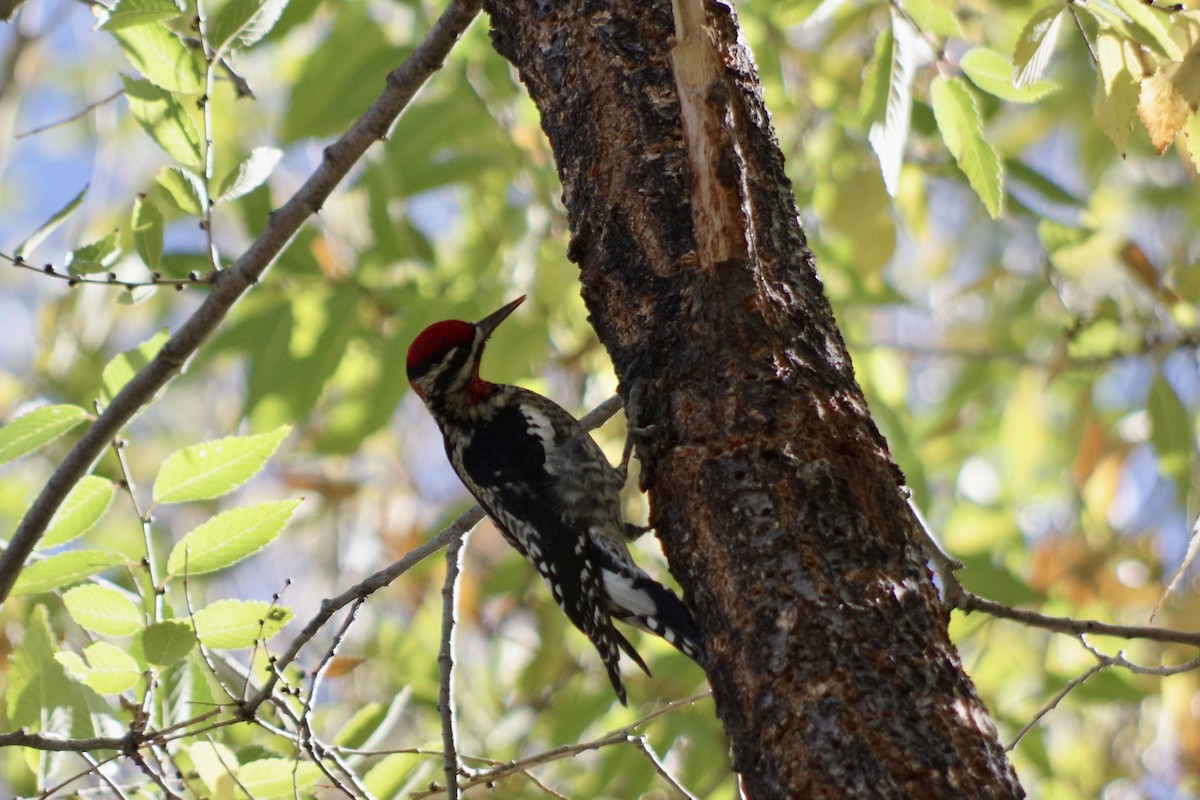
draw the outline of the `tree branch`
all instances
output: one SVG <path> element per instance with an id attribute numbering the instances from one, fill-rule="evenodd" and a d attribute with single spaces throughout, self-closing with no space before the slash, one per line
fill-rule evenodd
<path id="1" fill-rule="evenodd" d="M 85 475 L 118 432 L 184 365 L 226 316 L 236 301 L 256 282 L 304 224 L 316 212 L 371 145 L 383 137 L 426 80 L 441 66 L 448 52 L 479 11 L 482 0 L 454 0 L 409 58 L 387 76 L 386 88 L 376 101 L 342 137 L 325 149 L 323 162 L 304 184 L 284 205 L 269 214 L 265 230 L 230 268 L 215 274 L 211 293 L 157 354 L 123 389 L 74 446 L 47 483 L 20 524 L 0 561 L 0 603 L 7 597 L 23 565 L 68 492 Z"/>
<path id="2" fill-rule="evenodd" d="M 453 646 L 456 611 L 456 591 L 461 569 L 466 533 L 451 538 L 446 553 L 446 570 L 442 591 L 443 614 L 440 651 L 438 656 L 440 681 L 438 707 L 441 719 L 443 750 L 443 769 L 449 800 L 457 800 L 461 795 L 458 784 L 460 768 L 455 742 L 455 716 L 453 682 L 454 652 Z"/>
<path id="3" fill-rule="evenodd" d="M 1016 621 L 1032 627 L 1070 635 L 1092 634 L 1118 637 L 1128 639 L 1141 639 L 1200 647 L 1200 632 L 1189 632 L 1163 628 L 1111 624 L 1093 620 L 1050 616 L 1031 611 L 1013 608 L 979 596 L 965 589 L 955 581 L 946 585 L 946 599 L 951 606 L 965 612 L 980 611 L 995 617 Z"/>

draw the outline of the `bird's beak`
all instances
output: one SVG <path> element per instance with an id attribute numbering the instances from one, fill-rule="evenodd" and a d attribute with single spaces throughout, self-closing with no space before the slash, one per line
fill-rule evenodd
<path id="1" fill-rule="evenodd" d="M 497 328 L 502 321 L 506 318 L 527 298 L 524 294 L 476 323 L 475 324 L 477 328 L 483 331 L 485 340 Z"/>

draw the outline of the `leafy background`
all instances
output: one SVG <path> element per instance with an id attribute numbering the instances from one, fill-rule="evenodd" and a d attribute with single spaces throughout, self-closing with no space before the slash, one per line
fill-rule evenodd
<path id="1" fill-rule="evenodd" d="M 925 512 L 978 594 L 1050 613 L 1128 623 L 1198 629 L 1194 571 L 1183 569 L 1196 514 L 1197 300 L 1199 295 L 1200 13 L 1121 0 L 1050 4 L 745 0 L 738 7 L 823 278 L 874 413 Z M 615 383 L 578 296 L 554 167 L 532 106 L 478 21 L 386 139 L 377 145 L 198 355 L 78 487 L 1 612 L 5 725 L 75 737 L 121 735 L 139 712 L 161 727 L 196 718 L 240 695 L 328 598 L 431 537 L 468 504 L 424 412 L 408 391 L 401 360 L 414 334 L 438 318 L 476 319 L 522 292 L 532 297 L 490 347 L 484 373 L 547 393 L 580 413 L 611 394 Z M 0 420 L 0 536 L 7 536 L 82 428 L 196 307 L 213 264 L 229 265 L 320 161 L 323 147 L 365 109 L 442 8 L 408 1 L 235 0 L 181 10 L 170 0 L 122 0 L 111 7 L 57 1 L 23 6 L 5 29 L 0 96 L 0 253 L 23 262 L 0 269 Z M 190 727 L 157 756 L 180 770 L 192 797 L 287 796 L 336 792 L 281 728 L 310 707 L 312 728 L 378 798 L 418 792 L 440 777 L 437 667 L 442 559 L 430 559 L 360 609 L 314 698 L 296 667 L 283 680 L 302 694 L 259 726 Z M 1200 791 L 1197 673 L 1158 676 L 1097 664 L 1080 641 L 977 615 L 954 617 L 951 632 L 1007 743 L 1053 703 L 1011 752 L 1024 784 L 1035 798 L 1186 797 Z M 553 608 L 536 578 L 485 524 L 469 541 L 460 600 L 458 687 L 460 752 L 501 761 L 593 739 L 704 688 L 702 672 L 658 641 L 638 639 L 655 677 L 630 677 L 632 708 L 616 705 L 588 647 Z M 570 797 L 672 796 L 638 748 L 613 744 L 499 781 L 497 796 L 534 796 L 539 781 Z M 726 746 L 708 699 L 666 713 L 641 729 L 671 772 L 698 796 L 733 796 Z M 82 773 L 65 791 L 107 792 L 106 779 L 144 797 L 161 793 L 134 764 L 112 762 L 101 779 L 81 756 L 11 747 L 0 752 L 0 790 L 35 797 Z M 1087 643 L 1148 666 L 1179 663 L 1194 655 L 1188 648 L 1096 639 Z M 299 670 L 318 667 L 335 624 L 301 654 Z M 596 435 L 615 459 L 624 434 L 618 420 Z M 648 540 L 637 556 L 665 577 L 665 563 Z M 195 41 L 227 59 L 209 70 Z M 630 517 L 646 513 L 631 491 Z"/>

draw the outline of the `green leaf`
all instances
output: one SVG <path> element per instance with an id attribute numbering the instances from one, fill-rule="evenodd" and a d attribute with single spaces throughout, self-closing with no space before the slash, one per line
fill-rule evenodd
<path id="1" fill-rule="evenodd" d="M 226 746 L 217 742 L 200 741 L 192 744 L 188 752 L 197 773 L 209 791 L 209 797 L 229 798 L 235 797 L 233 775 L 229 772 L 238 765 L 237 756 Z"/>
<path id="2" fill-rule="evenodd" d="M 117 243 L 118 232 L 114 230 L 104 238 L 78 248 L 73 251 L 68 260 L 67 269 L 68 273 L 74 275 L 87 274 L 106 271 L 110 269 L 120 253 Z"/>
<path id="3" fill-rule="evenodd" d="M 1062 23 L 1066 6 L 1058 1 L 1039 11 L 1026 23 L 1016 43 L 1013 58 L 1013 85 L 1019 88 L 1030 86 L 1040 80 L 1047 66 L 1056 44 L 1059 29 Z"/>
<path id="4" fill-rule="evenodd" d="M 64 605 L 71 616 L 80 626 L 95 633 L 117 636 L 133 634 L 143 627 L 144 617 L 137 605 L 121 592 L 113 588 L 97 585 L 84 585 L 69 590 L 63 596 Z"/>
<path id="5" fill-rule="evenodd" d="M 1094 8 L 1084 5 L 1083 9 L 1097 17 L 1101 22 L 1110 25 L 1123 36 L 1171 61 L 1179 61 L 1183 59 L 1184 53 L 1170 35 L 1168 24 L 1169 16 L 1159 9 L 1151 7 L 1141 0 L 1111 0 L 1119 13 L 1115 13 L 1102 6 Z"/>
<path id="6" fill-rule="evenodd" d="M 364 786 L 377 797 L 399 797 L 414 778 L 422 773 L 426 765 L 420 761 L 420 757 L 410 753 L 392 753 L 373 763 L 363 779 Z"/>
<path id="7" fill-rule="evenodd" d="M 105 404 L 111 403 L 128 382 L 150 363 L 170 338 L 169 330 L 164 329 L 142 344 L 113 358 L 103 369 L 101 381 L 101 397 Z"/>
<path id="8" fill-rule="evenodd" d="M 131 226 L 136 250 L 145 265 L 152 271 L 156 272 L 161 269 L 163 252 L 164 234 L 164 217 L 153 201 L 143 195 L 139 195 L 134 202 L 131 218 Z"/>
<path id="9" fill-rule="evenodd" d="M 135 659 L 123 650 L 108 642 L 98 641 L 87 646 L 84 651 L 87 661 L 87 666 L 76 654 L 69 652 L 60 652 L 55 654 L 55 659 L 70 671 L 88 687 L 101 694 L 118 694 L 132 688 L 141 676 L 141 671 Z"/>
<path id="10" fill-rule="evenodd" d="M 56 212 L 21 244 L 15 250 L 14 257 L 20 258 L 30 256 L 35 248 L 39 245 L 73 213 L 81 204 L 90 186 L 86 184 L 78 194 L 64 206 Z"/>
<path id="11" fill-rule="evenodd" d="M 80 689 L 70 681 L 62 667 L 54 658 L 53 635 L 49 626 L 47 609 L 41 604 L 33 609 L 24 627 L 24 638 L 10 658 L 8 667 L 7 712 L 7 724 L 13 728 L 24 726 L 36 731 L 46 731 L 46 722 L 54 709 L 81 705 Z M 81 718 L 73 718 L 71 726 L 75 734 L 84 733 L 78 728 L 91 727 L 85 710 Z"/>
<path id="12" fill-rule="evenodd" d="M 148 80 L 167 91 L 188 94 L 198 94 L 203 89 L 203 78 L 198 62 L 198 51 L 193 51 L 172 31 L 159 22 L 122 28 L 111 32 L 133 66 Z"/>
<path id="13" fill-rule="evenodd" d="M 172 0 L 120 0 L 101 28 L 110 32 L 130 27 L 171 20 L 181 15 L 180 10 Z"/>
<path id="14" fill-rule="evenodd" d="M 371 703 L 361 706 L 333 737 L 333 743 L 343 747 L 355 749 L 368 747 L 371 742 L 387 735 L 402 716 L 412 695 L 411 686 L 393 696 L 387 704 Z"/>
<path id="15" fill-rule="evenodd" d="M 865 125 L 872 125 L 884 121 L 886 114 L 888 97 L 887 92 L 891 72 L 892 54 L 894 47 L 894 37 L 889 27 L 876 39 L 873 56 L 864 71 L 862 87 L 859 98 L 859 117 Z"/>
<path id="16" fill-rule="evenodd" d="M 942 5 L 933 0 L 905 0 L 901 5 L 914 22 L 917 29 L 927 34 L 932 34 L 940 38 L 963 37 L 963 30 L 953 10 Z"/>
<path id="17" fill-rule="evenodd" d="M 221 181 L 217 202 L 223 202 L 235 199 L 252 191 L 266 181 L 282 156 L 282 151 L 272 147 L 257 147 Z"/>
<path id="18" fill-rule="evenodd" d="M 279 304 L 249 323 L 246 332 L 257 336 L 246 349 L 251 359 L 247 380 L 246 402 L 250 417 L 259 429 L 306 417 L 317 403 L 327 383 L 337 370 L 346 363 L 347 350 L 352 340 L 361 333 L 358 310 L 361 296 L 349 281 L 331 289 L 297 292 L 287 302 Z"/>
<path id="19" fill-rule="evenodd" d="M 237 488 L 259 471 L 291 429 L 291 425 L 283 425 L 270 432 L 256 435 L 229 437 L 186 447 L 170 455 L 160 470 L 153 488 L 153 499 L 159 503 L 170 503 L 215 498 Z"/>
<path id="20" fill-rule="evenodd" d="M 1003 175 L 1001 162 L 996 152 L 983 137 L 981 120 L 974 96 L 964 82 L 958 78 L 948 79 L 938 75 L 931 84 L 930 97 L 935 117 L 944 141 L 993 219 L 998 218 L 1003 212 Z"/>
<path id="21" fill-rule="evenodd" d="M 237 769 L 238 783 L 249 795 L 257 800 L 289 800 L 295 797 L 297 787 L 301 796 L 308 796 L 317 784 L 328 782 L 322 771 L 315 763 L 307 761 L 297 764 L 294 760 L 281 758 L 268 758 L 244 764 Z"/>
<path id="22" fill-rule="evenodd" d="M 207 204 L 207 193 L 202 179 L 190 170 L 180 167 L 171 166 L 163 168 L 156 177 L 156 181 L 166 192 L 168 197 L 179 210 L 186 214 L 197 218 L 202 217 Z"/>
<path id="23" fill-rule="evenodd" d="M 1059 84 L 1046 80 L 1039 80 L 1028 85 L 1020 87 L 1014 86 L 1012 79 L 1013 71 L 1012 65 L 1004 55 L 985 47 L 980 46 L 970 50 L 960 59 L 959 66 L 963 71 L 978 88 L 996 97 L 1013 102 L 1022 103 L 1033 103 L 1061 88 Z"/>
<path id="24" fill-rule="evenodd" d="M 1105 29 L 1097 38 L 1095 49 L 1098 63 L 1096 98 L 1095 104 L 1097 121 L 1101 129 L 1120 153 L 1124 154 L 1132 128 L 1140 97 L 1140 77 L 1139 52 L 1133 44 Z"/>
<path id="25" fill-rule="evenodd" d="M 1200 114 L 1191 114 L 1184 128 L 1185 138 L 1185 147 L 1195 170 L 1200 172 Z M 1188 280 L 1193 280 L 1194 270 L 1189 270 Z"/>
<path id="26" fill-rule="evenodd" d="M 143 653 L 148 663 L 159 666 L 168 666 L 177 662 L 186 656 L 195 645 L 197 641 L 195 633 L 189 624 L 180 620 L 168 620 L 147 626 L 140 634 Z"/>
<path id="27" fill-rule="evenodd" d="M 299 76 L 293 81 L 281 134 L 284 144 L 303 138 L 317 138 L 337 134 L 365 110 L 384 87 L 386 73 L 407 54 L 398 50 L 384 35 L 382 27 L 373 23 L 364 5 L 349 4 L 339 8 L 331 31 L 303 62 Z"/>
<path id="28" fill-rule="evenodd" d="M 64 404 L 43 406 L 25 414 L 15 420 L 0 428 L 0 465 L 22 456 L 46 444 L 71 430 L 90 417 L 86 411 L 78 406 Z"/>
<path id="29" fill-rule="evenodd" d="M 1147 411 L 1150 423 L 1150 440 L 1158 456 L 1160 472 L 1175 483 L 1181 498 L 1186 497 L 1190 480 L 1195 438 L 1192 421 L 1186 409 L 1172 386 L 1162 375 L 1158 374 L 1153 381 L 1147 402 Z"/>
<path id="30" fill-rule="evenodd" d="M 89 576 L 126 563 L 127 559 L 120 554 L 98 550 L 76 550 L 50 556 L 45 559 L 28 564 L 19 575 L 11 593 L 12 597 L 49 591 L 75 582 Z"/>
<path id="31" fill-rule="evenodd" d="M 36 545 L 37 549 L 48 549 L 72 541 L 90 530 L 99 520 L 110 506 L 115 492 L 115 486 L 111 481 L 92 475 L 86 475 L 76 484 L 53 516 L 45 533 Z"/>
<path id="32" fill-rule="evenodd" d="M 887 96 L 883 118 L 873 120 L 868 135 L 868 140 L 880 163 L 881 172 L 888 194 L 893 197 L 897 194 L 901 169 L 911 121 L 912 97 L 912 84 L 916 67 L 917 33 L 901 15 L 893 14 L 891 30 L 892 45 L 890 51 L 877 49 L 877 55 L 888 58 L 881 68 L 887 79 Z"/>
<path id="33" fill-rule="evenodd" d="M 192 119 L 175 95 L 146 80 L 134 79 L 122 75 L 125 96 L 135 120 L 166 153 L 178 162 L 191 167 L 199 165 L 202 158 L 200 135 Z"/>
<path id="34" fill-rule="evenodd" d="M 266 640 L 277 634 L 293 615 L 289 608 L 261 601 L 244 601 L 227 599 L 215 602 L 196 612 L 193 619 L 197 636 L 202 644 L 213 649 L 239 649 L 252 646 L 257 640 Z"/>
<path id="35" fill-rule="evenodd" d="M 168 559 L 167 572 L 173 575 L 193 575 L 207 573 L 228 567 L 261 549 L 275 539 L 299 504 L 301 500 L 287 500 L 229 509 L 214 517 L 186 534 L 173 548 Z"/>
<path id="36" fill-rule="evenodd" d="M 266 35 L 276 23 L 288 4 L 288 0 L 229 0 L 218 13 L 215 22 L 208 31 L 208 40 L 215 52 L 220 53 L 228 47 L 249 47 Z"/>

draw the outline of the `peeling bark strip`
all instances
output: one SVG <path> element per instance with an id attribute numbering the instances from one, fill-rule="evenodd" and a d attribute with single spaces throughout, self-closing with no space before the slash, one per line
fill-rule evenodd
<path id="1" fill-rule="evenodd" d="M 730 90 L 718 60 L 712 32 L 706 25 L 703 0 L 672 0 L 676 43 L 670 56 L 680 107 L 682 124 L 692 178 L 691 203 L 700 264 L 710 269 L 726 261 L 747 261 L 746 221 L 742 206 L 743 190 L 740 180 L 744 173 L 728 114 Z"/>
<path id="2" fill-rule="evenodd" d="M 808 251 L 752 62 L 738 43 L 734 12 L 716 0 L 614 0 L 487 0 L 496 49 L 516 66 L 537 106 L 555 154 L 572 232 L 570 256 L 580 267 L 584 299 L 624 387 L 639 386 L 636 423 L 656 426 L 638 448 L 655 524 L 676 575 L 709 636 L 709 679 L 749 798 L 1019 797 L 1023 794 L 987 714 L 946 635 L 947 612 L 938 599 L 886 444 L 872 422 Z M 676 11 L 682 32 L 676 45 Z"/>

